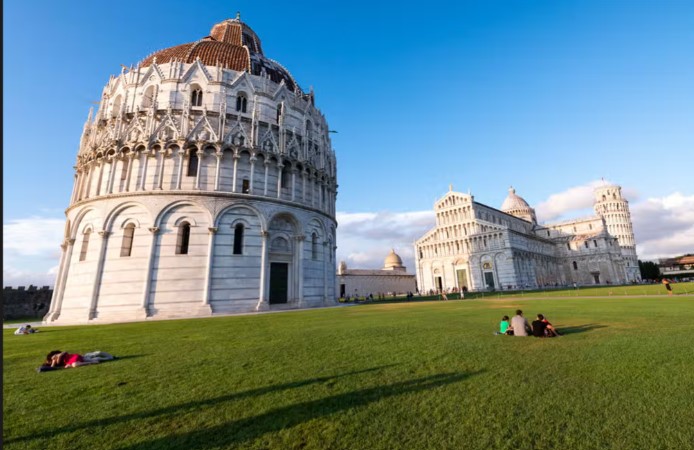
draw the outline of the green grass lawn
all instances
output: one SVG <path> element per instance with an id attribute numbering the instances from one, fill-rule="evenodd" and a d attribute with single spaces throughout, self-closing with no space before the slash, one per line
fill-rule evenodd
<path id="1" fill-rule="evenodd" d="M 36 335 L 14 336 L 11 329 L 3 331 L 3 447 L 7 449 L 215 449 L 219 448 L 334 449 L 692 449 L 694 437 L 694 296 L 657 297 L 533 299 L 525 298 L 356 305 L 339 308 L 206 319 L 75 327 L 44 327 Z M 542 312 L 566 335 L 551 340 L 492 335 L 502 315 L 510 315 L 520 306 L 529 319 Z M 97 365 L 36 374 L 35 370 L 45 354 L 55 348 L 83 353 L 98 349 L 118 355 L 117 360 Z"/>

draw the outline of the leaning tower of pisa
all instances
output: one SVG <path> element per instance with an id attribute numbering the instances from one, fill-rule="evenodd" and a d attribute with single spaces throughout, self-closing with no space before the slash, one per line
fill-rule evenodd
<path id="1" fill-rule="evenodd" d="M 627 274 L 627 279 L 631 281 L 640 281 L 641 278 L 635 246 L 635 241 L 628 202 L 622 195 L 621 190 L 621 186 L 605 184 L 598 187 L 594 190 L 595 199 L 594 208 L 596 214 L 604 218 L 609 234 L 617 238 L 625 260 L 625 267 Z"/>

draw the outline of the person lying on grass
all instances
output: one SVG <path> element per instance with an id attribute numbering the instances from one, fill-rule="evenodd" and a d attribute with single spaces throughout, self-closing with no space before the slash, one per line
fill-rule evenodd
<path id="1" fill-rule="evenodd" d="M 115 357 L 109 353 L 98 351 L 87 353 L 83 355 L 65 352 L 58 350 L 49 352 L 43 365 L 37 371 L 51 370 L 61 368 L 65 368 L 78 367 L 84 365 L 96 364 L 101 362 L 115 359 Z"/>
<path id="2" fill-rule="evenodd" d="M 542 314 L 538 314 L 536 320 L 532 322 L 532 330 L 533 336 L 538 337 L 550 337 L 559 336 L 554 327 L 546 320 Z"/>
<path id="3" fill-rule="evenodd" d="M 32 334 L 38 332 L 39 330 L 32 328 L 30 324 L 26 324 L 21 326 L 14 332 L 15 335 L 19 335 Z"/>

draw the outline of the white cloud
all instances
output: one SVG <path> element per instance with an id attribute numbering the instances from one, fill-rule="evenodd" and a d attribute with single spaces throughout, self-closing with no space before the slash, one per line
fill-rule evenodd
<path id="1" fill-rule="evenodd" d="M 562 192 L 550 195 L 547 200 L 538 204 L 535 208 L 538 219 L 541 222 L 551 221 L 564 216 L 568 213 L 585 210 L 593 207 L 593 190 L 604 182 L 600 180 L 595 180 L 584 185 L 572 187 Z"/>
<path id="2" fill-rule="evenodd" d="M 59 253 L 59 247 L 62 241 L 63 231 L 65 224 L 65 219 L 61 219 L 38 217 L 32 217 L 30 218 L 13 220 L 3 225 L 3 252 L 10 251 L 17 255 L 28 256 L 45 255 Z"/>
<path id="3" fill-rule="evenodd" d="M 675 256 L 694 252 L 694 195 L 687 196 L 676 192 L 661 198 L 651 198 L 630 207 L 635 236 L 637 241 L 637 252 L 641 260 L 653 260 L 659 258 Z"/>
<path id="4" fill-rule="evenodd" d="M 350 268 L 382 268 L 385 258 L 393 248 L 403 260 L 403 264 L 407 267 L 409 272 L 414 273 L 414 241 L 435 225 L 434 211 L 430 210 L 398 213 L 385 211 L 374 213 L 352 213 L 338 212 L 337 261 L 345 261 Z"/>
<path id="5" fill-rule="evenodd" d="M 54 286 L 57 271 L 57 267 L 49 269 L 47 272 L 24 271 L 3 263 L 3 286 L 9 286 L 13 287 L 34 285 L 39 287 L 46 286 Z"/>
<path id="6" fill-rule="evenodd" d="M 59 247 L 62 239 L 65 220 L 61 219 L 41 217 L 29 217 L 31 218 L 11 220 L 3 225 L 3 286 L 25 286 L 34 285 L 41 286 L 54 284 L 61 251 Z"/>

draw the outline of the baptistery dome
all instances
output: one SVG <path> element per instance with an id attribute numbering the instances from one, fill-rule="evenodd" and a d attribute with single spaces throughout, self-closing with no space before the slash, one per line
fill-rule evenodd
<path id="1" fill-rule="evenodd" d="M 335 302 L 335 240 L 336 158 L 331 145 L 327 120 L 315 106 L 313 91 L 305 94 L 286 68 L 264 55 L 258 35 L 238 17 L 215 24 L 206 38 L 158 51 L 107 80 L 97 112 L 90 114 L 81 136 L 74 176 L 74 187 L 68 210 L 63 252 L 50 311 L 44 320 L 68 323 L 140 320 L 153 318 L 198 316 L 261 309 L 320 306 Z"/>
<path id="2" fill-rule="evenodd" d="M 209 66 L 219 66 L 238 71 L 244 71 L 259 76 L 266 76 L 276 83 L 284 81 L 291 92 L 299 89 L 297 83 L 285 68 L 275 61 L 265 57 L 262 50 L 260 40 L 253 30 L 240 20 L 240 15 L 233 19 L 228 19 L 214 25 L 208 35 L 195 42 L 179 45 L 158 51 L 150 55 L 140 62 L 139 67 L 146 67 L 155 63 L 160 64 L 175 62 L 192 63 L 199 59 L 202 64 Z"/>

